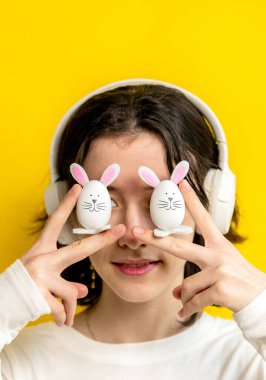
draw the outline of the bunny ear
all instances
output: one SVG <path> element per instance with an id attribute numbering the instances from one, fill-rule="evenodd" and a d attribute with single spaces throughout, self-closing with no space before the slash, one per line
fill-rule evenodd
<path id="1" fill-rule="evenodd" d="M 88 178 L 87 174 L 83 168 L 83 167 L 76 163 L 72 163 L 70 166 L 70 171 L 75 180 L 81 185 L 83 186 L 87 184 L 89 182 L 89 178 Z"/>
<path id="2" fill-rule="evenodd" d="M 120 171 L 120 167 L 118 164 L 114 163 L 106 168 L 101 177 L 100 182 L 106 186 L 106 187 L 110 185 L 118 176 Z"/>
<path id="3" fill-rule="evenodd" d="M 160 181 L 158 177 L 153 171 L 153 170 L 145 166 L 141 166 L 140 168 L 139 166 L 138 173 L 139 175 L 142 180 L 149 185 L 155 188 L 160 182 Z"/>
<path id="4" fill-rule="evenodd" d="M 188 172 L 189 168 L 189 164 L 188 161 L 184 160 L 178 163 L 174 169 L 170 180 L 176 184 L 177 184 L 185 177 Z"/>

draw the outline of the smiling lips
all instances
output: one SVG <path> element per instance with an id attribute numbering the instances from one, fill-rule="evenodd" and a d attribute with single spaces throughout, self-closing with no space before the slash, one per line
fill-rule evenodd
<path id="1" fill-rule="evenodd" d="M 141 260 L 127 260 L 124 262 L 119 262 L 113 263 L 124 275 L 131 276 L 137 276 L 144 275 L 148 273 L 162 261 L 160 260 L 155 261 Z"/>

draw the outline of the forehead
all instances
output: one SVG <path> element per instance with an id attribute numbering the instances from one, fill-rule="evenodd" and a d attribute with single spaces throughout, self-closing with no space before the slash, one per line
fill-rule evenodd
<path id="1" fill-rule="evenodd" d="M 120 173 L 118 177 L 113 184 L 121 189 L 133 190 L 137 187 L 146 187 L 147 185 L 142 181 L 138 175 L 138 168 L 143 165 L 147 166 L 153 170 L 161 180 L 168 179 L 170 175 L 166 163 L 166 154 L 164 145 L 158 137 L 152 134 L 146 133 L 142 133 L 133 138 L 123 136 L 119 137 L 101 137 L 95 140 L 91 146 L 83 165 L 90 179 L 100 179 L 103 172 L 111 163 L 118 163 L 120 166 Z"/>

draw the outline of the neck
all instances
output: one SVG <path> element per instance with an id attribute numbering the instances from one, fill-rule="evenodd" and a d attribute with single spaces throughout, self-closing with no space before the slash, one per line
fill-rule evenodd
<path id="1" fill-rule="evenodd" d="M 146 302 L 134 303 L 125 301 L 116 295 L 110 288 L 103 284 L 102 294 L 97 304 L 87 310 L 83 314 L 84 321 L 89 336 L 98 341 L 109 343 L 130 343 L 148 341 L 164 338 L 175 334 L 186 328 L 180 321 L 184 321 L 177 314 L 182 306 L 181 302 L 173 297 L 172 290 L 168 289 L 166 294 L 162 294 L 159 298 Z"/>

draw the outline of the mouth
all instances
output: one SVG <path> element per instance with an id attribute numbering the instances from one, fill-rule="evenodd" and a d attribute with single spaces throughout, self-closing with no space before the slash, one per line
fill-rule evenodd
<path id="1" fill-rule="evenodd" d="M 131 260 L 127 260 L 129 261 L 119 262 L 112 262 L 118 269 L 120 272 L 127 276 L 138 276 L 145 275 L 152 271 L 158 264 L 162 262 L 161 260 L 144 260 L 135 261 Z"/>

